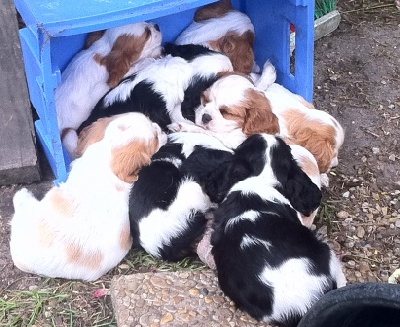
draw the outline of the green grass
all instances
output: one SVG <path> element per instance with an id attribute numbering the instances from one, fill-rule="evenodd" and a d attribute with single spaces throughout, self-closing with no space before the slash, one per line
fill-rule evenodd
<path id="1" fill-rule="evenodd" d="M 323 16 L 336 9 L 337 1 L 335 0 L 316 0 L 315 3 L 315 19 L 317 19 Z"/>

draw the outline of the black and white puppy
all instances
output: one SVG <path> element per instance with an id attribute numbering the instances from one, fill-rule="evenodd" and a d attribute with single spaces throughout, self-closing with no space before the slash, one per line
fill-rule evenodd
<path id="1" fill-rule="evenodd" d="M 163 52 L 164 57 L 157 59 L 147 59 L 147 62 L 140 71 L 122 80 L 118 86 L 108 92 L 97 104 L 86 121 L 79 127 L 78 132 L 98 119 L 104 117 L 133 111 L 143 113 L 160 126 L 163 130 L 167 131 L 167 126 L 172 123 L 186 122 L 190 124 L 194 122 L 195 115 L 194 111 L 200 104 L 201 93 L 213 83 L 218 77 L 218 73 L 233 71 L 232 65 L 228 57 L 199 45 L 185 45 L 179 46 L 172 44 L 165 44 Z"/>
<path id="2" fill-rule="evenodd" d="M 242 143 L 236 150 L 230 162 L 225 162 L 214 171 L 205 188 L 213 201 L 222 201 L 214 214 L 214 231 L 211 239 L 220 287 L 237 305 L 241 309 L 260 321 L 283 326 L 295 326 L 310 307 L 326 292 L 344 286 L 346 282 L 340 263 L 333 251 L 327 244 L 301 223 L 301 215 L 309 216 L 319 206 L 321 199 L 321 191 L 300 168 L 291 153 L 290 148 L 281 138 L 266 134 L 255 134 Z"/>
<path id="3" fill-rule="evenodd" d="M 215 206 L 204 192 L 202 188 L 210 173 L 222 163 L 232 157 L 232 152 L 226 148 L 216 139 L 210 136 L 194 133 L 175 133 L 169 135 L 168 141 L 152 158 L 151 164 L 140 171 L 138 179 L 131 189 L 129 200 L 129 212 L 131 231 L 134 242 L 133 246 L 142 248 L 147 252 L 158 258 L 171 261 L 181 260 L 185 254 L 191 253 L 193 243 L 203 235 L 207 222 L 206 213 Z"/>

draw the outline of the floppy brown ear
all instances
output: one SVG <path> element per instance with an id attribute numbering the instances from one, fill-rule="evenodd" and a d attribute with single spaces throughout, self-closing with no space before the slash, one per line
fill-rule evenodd
<path id="1" fill-rule="evenodd" d="M 111 168 L 115 175 L 121 180 L 126 182 L 131 183 L 137 180 L 139 172 L 141 168 L 150 164 L 152 155 L 157 151 L 159 146 L 158 139 L 154 138 L 153 142 L 134 141 L 127 145 L 118 148 L 113 151 L 112 155 Z"/>
<path id="2" fill-rule="evenodd" d="M 307 127 L 299 129 L 290 139 L 293 143 L 303 146 L 313 154 L 317 161 L 319 170 L 321 174 L 328 172 L 332 160 L 334 156 L 335 138 L 334 139 L 335 132 L 333 127 L 329 125 L 324 125 L 320 125 L 315 127 L 315 129 Z"/>
<path id="3" fill-rule="evenodd" d="M 204 6 L 200 8 L 195 12 L 194 19 L 195 22 L 203 21 L 208 19 L 221 17 L 230 11 L 234 9 L 232 5 L 231 0 L 220 0 L 220 1 Z"/>
<path id="4" fill-rule="evenodd" d="M 269 101 L 262 92 L 252 89 L 248 89 L 245 96 L 248 101 L 246 105 L 246 114 L 242 130 L 246 135 L 250 135 L 260 133 L 275 134 L 279 133 L 280 130 L 277 116 L 272 112 L 271 106 Z"/>
<path id="5" fill-rule="evenodd" d="M 89 33 L 86 39 L 85 46 L 84 44 L 84 49 L 88 49 L 92 44 L 98 40 L 105 34 L 105 30 L 99 30 L 101 31 L 97 31 Z"/>
<path id="6" fill-rule="evenodd" d="M 130 35 L 122 35 L 117 38 L 109 54 L 100 60 L 100 64 L 106 66 L 109 74 L 108 84 L 112 88 L 118 85 L 133 64 L 138 61 L 145 45 L 151 34 L 150 28 L 146 28 L 144 33 L 139 37 Z"/>
<path id="7" fill-rule="evenodd" d="M 254 32 L 248 31 L 240 35 L 230 32 L 223 37 L 219 39 L 217 43 L 218 50 L 228 56 L 231 61 L 233 68 L 235 72 L 239 72 L 245 74 L 250 74 L 252 71 L 254 63 L 254 52 L 253 48 L 254 40 Z"/>

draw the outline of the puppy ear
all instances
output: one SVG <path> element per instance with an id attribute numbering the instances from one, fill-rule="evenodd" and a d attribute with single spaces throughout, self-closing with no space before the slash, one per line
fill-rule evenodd
<path id="1" fill-rule="evenodd" d="M 289 139 L 294 143 L 303 146 L 313 154 L 317 161 L 320 173 L 326 173 L 329 169 L 331 165 L 331 162 L 334 156 L 335 138 L 335 132 L 333 126 L 320 124 L 316 127 L 318 130 L 313 129 L 309 128 L 302 128 Z"/>
<path id="2" fill-rule="evenodd" d="M 293 176 L 294 177 L 288 179 L 284 187 L 286 195 L 290 202 L 293 208 L 300 213 L 305 216 L 310 216 L 319 206 L 321 202 L 322 197 L 322 193 L 320 189 L 314 184 L 306 174 L 299 169 Z"/>
<path id="3" fill-rule="evenodd" d="M 252 174 L 252 170 L 248 163 L 244 161 L 237 158 L 236 157 L 219 165 L 217 169 L 213 171 L 207 179 L 204 186 L 206 194 L 209 196 L 211 201 L 215 203 L 219 203 L 223 201 L 227 194 L 234 184 L 247 178 Z"/>
<path id="4" fill-rule="evenodd" d="M 247 100 L 246 107 L 246 114 L 244 124 L 242 130 L 246 135 L 250 135 L 258 133 L 277 134 L 280 130 L 277 116 L 272 112 L 271 106 L 269 101 L 262 92 L 252 89 L 248 89 L 245 96 Z"/>
<path id="5" fill-rule="evenodd" d="M 195 13 L 194 17 L 194 21 L 197 22 L 213 18 L 216 18 L 221 17 L 230 11 L 234 9 L 232 5 L 231 0 L 221 0 L 219 1 L 202 7 L 198 9 Z"/>
<path id="6" fill-rule="evenodd" d="M 139 172 L 141 168 L 150 164 L 152 155 L 159 149 L 158 139 L 155 138 L 152 142 L 134 141 L 127 145 L 118 148 L 113 151 L 112 155 L 111 168 L 115 175 L 121 180 L 126 182 L 131 183 L 137 180 Z"/>
<path id="7" fill-rule="evenodd" d="M 84 49 L 88 49 L 92 44 L 98 40 L 104 35 L 105 31 L 106 30 L 100 30 L 102 31 L 97 31 L 89 33 L 86 40 L 84 47 Z"/>
<path id="8" fill-rule="evenodd" d="M 111 88 L 116 87 L 131 67 L 140 57 L 142 51 L 151 34 L 150 29 L 146 27 L 144 33 L 140 37 L 129 35 L 122 35 L 117 38 L 113 45 L 112 49 L 108 55 L 100 59 L 100 64 L 106 66 L 109 73 L 108 83 Z"/>

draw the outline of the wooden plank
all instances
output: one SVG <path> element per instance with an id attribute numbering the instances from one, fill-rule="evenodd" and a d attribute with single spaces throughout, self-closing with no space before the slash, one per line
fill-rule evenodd
<path id="1" fill-rule="evenodd" d="M 19 183 L 27 183 L 39 180 L 40 176 L 38 161 L 36 151 L 36 141 L 28 92 L 18 32 L 18 27 L 16 11 L 12 0 L 0 0 L 0 115 L 0 185 Z"/>

